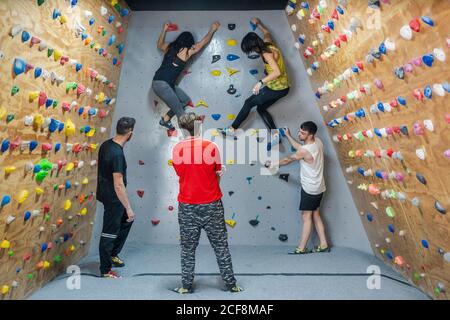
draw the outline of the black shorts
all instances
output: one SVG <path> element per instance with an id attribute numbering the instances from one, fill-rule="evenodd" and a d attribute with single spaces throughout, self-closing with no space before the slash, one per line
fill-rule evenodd
<path id="1" fill-rule="evenodd" d="M 312 195 L 307 193 L 302 189 L 301 188 L 301 193 L 300 208 L 298 208 L 302 211 L 313 211 L 317 210 L 320 206 L 321 201 L 322 199 L 323 193 L 318 194 L 316 195 Z"/>

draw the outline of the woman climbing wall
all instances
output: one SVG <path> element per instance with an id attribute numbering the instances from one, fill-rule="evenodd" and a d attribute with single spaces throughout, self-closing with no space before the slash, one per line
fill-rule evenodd
<path id="1" fill-rule="evenodd" d="M 174 130 L 171 120 L 175 114 L 178 118 L 184 114 L 184 109 L 191 100 L 185 92 L 175 84 L 179 76 L 184 69 L 189 59 L 201 50 L 204 46 L 208 44 L 212 38 L 213 34 L 217 31 L 220 26 L 220 22 L 214 22 L 211 26 L 209 31 L 200 42 L 195 43 L 192 33 L 187 31 L 181 33 L 173 42 L 169 43 L 165 42 L 165 35 L 171 23 L 166 22 L 159 38 L 157 48 L 164 52 L 164 57 L 161 66 L 155 73 L 152 84 L 152 88 L 156 95 L 160 97 L 167 105 L 170 109 L 161 119 L 159 124 L 171 130 Z"/>
<path id="2" fill-rule="evenodd" d="M 256 106 L 258 112 L 268 129 L 273 130 L 278 130 L 272 117 L 267 109 L 280 99 L 288 94 L 289 90 L 289 82 L 282 54 L 278 47 L 274 45 L 273 40 L 270 33 L 261 22 L 258 18 L 253 18 L 251 22 L 263 32 L 263 40 L 254 32 L 249 33 L 242 39 L 241 48 L 244 53 L 248 55 L 255 52 L 260 55 L 264 63 L 266 76 L 255 84 L 253 91 L 253 95 L 248 98 L 231 126 L 220 131 L 225 135 L 234 135 L 236 129 L 238 129 L 242 123 L 248 116 L 252 108 Z M 275 144 L 279 143 L 280 137 L 276 132 L 267 146 L 268 151 Z"/>

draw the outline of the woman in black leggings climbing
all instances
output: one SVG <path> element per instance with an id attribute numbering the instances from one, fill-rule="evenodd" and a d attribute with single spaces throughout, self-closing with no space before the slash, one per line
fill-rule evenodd
<path id="1" fill-rule="evenodd" d="M 262 57 L 265 67 L 265 77 L 257 82 L 253 89 L 253 95 L 248 98 L 234 121 L 230 127 L 219 130 L 225 135 L 234 135 L 235 131 L 249 115 L 251 109 L 256 106 L 257 111 L 263 120 L 268 129 L 273 130 L 278 130 L 271 115 L 267 109 L 277 101 L 288 94 L 289 90 L 289 82 L 281 52 L 273 43 L 270 33 L 261 22 L 258 18 L 253 18 L 252 21 L 263 33 L 263 40 L 254 32 L 249 33 L 242 39 L 241 48 L 244 53 L 248 55 L 255 52 Z M 279 143 L 280 135 L 276 132 L 268 144 L 268 151 L 274 144 Z M 282 135 L 282 129 L 280 129 Z"/>
<path id="2" fill-rule="evenodd" d="M 219 22 L 214 22 L 211 26 L 209 31 L 200 42 L 195 43 L 192 33 L 188 32 L 182 32 L 173 42 L 169 43 L 165 42 L 165 36 L 170 23 L 166 22 L 159 38 L 157 48 L 164 52 L 164 57 L 161 65 L 155 74 L 152 83 L 152 88 L 156 95 L 164 101 L 170 109 L 161 119 L 159 124 L 171 130 L 175 130 L 171 122 L 171 118 L 175 115 L 179 118 L 184 112 L 185 107 L 191 100 L 187 94 L 180 88 L 176 84 L 177 79 L 185 67 L 188 60 L 210 42 L 214 33 L 217 31 L 220 26 Z"/>

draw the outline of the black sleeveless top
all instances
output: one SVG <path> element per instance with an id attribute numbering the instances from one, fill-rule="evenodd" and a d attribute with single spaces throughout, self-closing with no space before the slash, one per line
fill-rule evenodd
<path id="1" fill-rule="evenodd" d="M 158 80 L 167 82 L 173 88 L 176 83 L 177 79 L 186 66 L 186 62 L 180 59 L 176 54 L 173 56 L 166 53 L 159 69 L 155 73 L 153 80 L 156 81 Z"/>

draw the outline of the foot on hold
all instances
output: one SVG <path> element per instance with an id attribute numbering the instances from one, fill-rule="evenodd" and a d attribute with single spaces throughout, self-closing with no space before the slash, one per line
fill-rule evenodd
<path id="1" fill-rule="evenodd" d="M 317 246 L 314 250 L 315 253 L 330 252 L 331 250 L 329 246 L 325 247 Z"/>
<path id="2" fill-rule="evenodd" d="M 245 290 L 241 287 L 237 285 L 234 286 L 227 289 L 229 290 L 226 290 L 232 293 L 236 293 L 244 291 Z"/>
<path id="3" fill-rule="evenodd" d="M 220 128 L 216 129 L 223 135 L 226 136 L 234 136 L 235 134 L 234 130 L 229 127 L 225 128 Z"/>
<path id="4" fill-rule="evenodd" d="M 117 256 L 113 257 L 111 259 L 113 267 L 124 267 L 125 265 L 124 261 L 123 261 Z"/>
<path id="5" fill-rule="evenodd" d="M 298 247 L 293 251 L 287 253 L 290 254 L 308 254 L 312 252 L 313 251 L 307 248 L 304 248 L 302 249 Z"/>
<path id="6" fill-rule="evenodd" d="M 161 119 L 159 122 L 160 125 L 172 131 L 176 129 L 175 128 L 172 124 L 170 120 L 166 122 L 162 116 Z"/>
<path id="7" fill-rule="evenodd" d="M 193 293 L 193 289 L 191 288 L 187 289 L 183 287 L 177 287 L 179 288 L 170 289 L 174 292 L 175 292 L 179 294 L 189 294 Z"/>
<path id="8" fill-rule="evenodd" d="M 102 278 L 107 278 L 114 279 L 121 278 L 118 274 L 111 270 L 108 273 L 104 274 L 101 275 Z"/>

